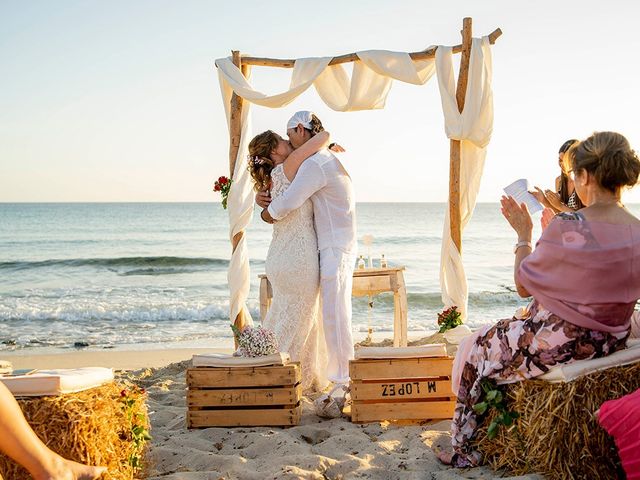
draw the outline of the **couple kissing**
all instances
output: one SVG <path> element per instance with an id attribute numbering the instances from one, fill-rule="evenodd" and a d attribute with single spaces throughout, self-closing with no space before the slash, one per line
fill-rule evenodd
<path id="1" fill-rule="evenodd" d="M 331 141 L 329 133 L 325 131 L 318 117 L 308 110 L 294 113 L 287 123 L 287 141 L 271 130 L 259 134 L 249 143 L 249 170 L 257 193 L 256 202 L 262 208 L 261 219 L 273 225 L 273 233 L 266 260 L 265 270 L 273 290 L 272 304 L 263 322 L 263 326 L 275 332 L 280 350 L 289 353 L 293 361 L 301 361 L 303 390 L 321 392 L 327 385 L 327 380 L 334 383 L 333 389 L 316 400 L 316 408 L 321 412 L 335 411 L 334 405 L 342 406 L 349 379 L 349 361 L 355 355 L 351 326 L 352 310 L 351 301 L 352 285 L 357 246 L 356 235 L 355 201 L 351 179 L 341 162 L 331 151 L 345 151 Z"/>

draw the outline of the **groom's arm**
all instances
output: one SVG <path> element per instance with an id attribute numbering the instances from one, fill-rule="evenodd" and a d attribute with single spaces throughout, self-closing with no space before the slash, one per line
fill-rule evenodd
<path id="1" fill-rule="evenodd" d="M 323 170 L 317 163 L 313 162 L 306 162 L 300 169 L 291 185 L 279 196 L 272 200 L 272 201 L 264 213 L 263 219 L 267 218 L 267 214 L 274 220 L 279 220 L 285 217 L 292 211 L 300 207 L 309 198 L 316 192 L 326 185 L 326 178 Z"/>

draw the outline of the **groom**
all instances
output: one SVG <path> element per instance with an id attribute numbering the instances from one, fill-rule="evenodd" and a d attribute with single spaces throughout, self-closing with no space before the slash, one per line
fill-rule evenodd
<path id="1" fill-rule="evenodd" d="M 282 219 L 310 198 L 313 205 L 315 226 L 320 256 L 320 266 L 323 324 L 329 359 L 327 377 L 335 384 L 346 384 L 349 380 L 349 360 L 354 358 L 354 347 L 351 329 L 352 307 L 351 303 L 353 276 L 357 246 L 356 235 L 355 202 L 351 179 L 342 164 L 330 151 L 325 149 L 308 158 L 300 167 L 294 180 L 284 193 L 272 201 L 265 195 L 258 195 L 256 202 L 264 208 L 261 214 L 262 219 L 269 223 Z M 292 116 L 287 125 L 287 134 L 294 149 L 298 148 L 323 129 L 320 120 L 309 111 L 299 111 Z"/>

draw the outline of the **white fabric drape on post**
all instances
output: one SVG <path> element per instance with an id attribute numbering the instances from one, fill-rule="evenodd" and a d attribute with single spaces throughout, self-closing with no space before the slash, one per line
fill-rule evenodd
<path id="1" fill-rule="evenodd" d="M 248 103 L 244 101 L 241 116 L 241 134 L 239 147 L 232 176 L 233 181 L 228 198 L 228 210 L 230 229 L 230 241 L 233 242 L 234 235 L 245 230 L 251 221 L 253 214 L 254 196 L 250 176 L 245 161 L 247 153 L 251 128 L 250 108 Z M 246 237 L 244 234 L 236 249 L 232 254 L 230 261 L 227 275 L 230 292 L 230 318 L 234 321 L 238 314 L 243 310 L 247 326 L 253 325 L 252 318 L 246 304 L 250 288 L 250 276 L 249 257 Z M 227 122 L 230 130 L 230 101 L 233 93 L 229 88 L 224 88 L 222 78 L 220 78 L 220 83 Z M 248 70 L 247 75 L 251 75 Z"/>
<path id="2" fill-rule="evenodd" d="M 332 57 L 298 59 L 295 63 L 289 89 L 270 96 L 255 90 L 229 57 L 216 60 L 225 109 L 229 120 L 229 102 L 234 91 L 245 100 L 243 104 L 241 141 L 228 203 L 231 237 L 248 226 L 253 213 L 253 198 L 251 182 L 246 166 L 249 125 L 249 102 L 268 107 L 277 108 L 287 105 L 312 85 L 326 104 L 335 111 L 351 111 L 383 108 L 394 79 L 418 85 L 426 83 L 436 72 L 437 60 L 413 61 L 408 53 L 373 50 L 356 53 L 361 61 L 354 64 L 353 73 L 350 79 L 343 65 L 328 65 Z M 245 241 L 243 240 L 232 256 L 228 276 L 231 293 L 230 312 L 232 320 L 246 305 L 250 283 L 249 260 Z M 466 282 L 463 269 L 460 276 L 457 269 L 462 263 L 453 261 L 450 267 L 442 271 L 451 272 L 443 284 L 443 296 L 455 300 L 466 298 Z M 443 100 L 448 135 L 453 139 L 457 131 L 455 116 L 449 114 Z M 470 79 L 468 91 L 468 105 L 473 105 L 475 92 L 469 93 L 469 89 L 479 86 Z M 449 55 L 440 55 L 442 68 L 447 68 L 447 60 L 450 56 L 450 48 Z M 476 118 L 475 113 L 468 113 L 465 106 L 464 119 Z M 476 55 L 475 39 L 471 63 L 472 68 Z M 463 156 L 471 163 L 474 156 Z M 443 244 L 450 240 L 450 233 L 443 240 Z M 478 129 L 474 127 L 471 132 L 471 139 Z M 460 278 L 465 283 L 461 286 L 456 284 Z M 466 127 L 460 130 L 467 138 Z M 472 186 L 474 182 L 470 181 L 460 186 L 468 184 Z M 482 168 L 473 170 L 481 174 Z M 475 194 L 470 196 L 475 204 Z M 455 102 L 455 86 L 452 94 Z M 468 120 L 457 123 L 468 124 Z M 457 288 L 464 294 L 458 295 Z M 438 47 L 438 52 L 446 47 Z M 474 209 L 472 204 L 468 214 Z M 471 107 L 469 112 L 476 111 Z"/>
<path id="3" fill-rule="evenodd" d="M 445 130 L 448 138 L 461 141 L 460 164 L 460 192 L 461 232 L 467 224 L 474 210 L 485 161 L 486 149 L 491 137 L 493 125 L 493 96 L 491 87 L 492 63 L 488 37 L 473 39 L 469 69 L 469 75 L 463 112 L 459 112 L 456 99 L 456 91 L 451 47 L 439 47 L 436 52 L 436 66 L 442 105 L 445 121 Z M 440 280 L 443 303 L 447 306 L 458 306 L 464 321 L 467 317 L 468 287 L 461 256 L 451 237 L 449 218 L 449 202 L 447 205 L 443 233 L 441 256 Z"/>

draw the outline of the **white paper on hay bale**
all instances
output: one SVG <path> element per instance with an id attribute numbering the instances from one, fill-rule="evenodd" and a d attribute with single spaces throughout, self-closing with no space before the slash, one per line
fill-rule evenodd
<path id="1" fill-rule="evenodd" d="M 113 369 L 101 367 L 83 367 L 85 368 L 46 370 L 38 370 L 32 374 L 13 377 L 0 377 L 0 381 L 9 389 L 14 396 L 44 396 L 74 393 L 86 390 L 113 382 L 114 378 Z"/>

